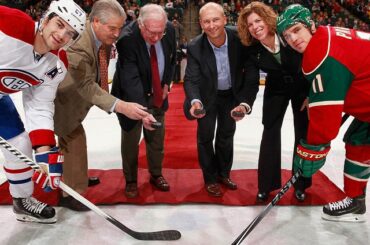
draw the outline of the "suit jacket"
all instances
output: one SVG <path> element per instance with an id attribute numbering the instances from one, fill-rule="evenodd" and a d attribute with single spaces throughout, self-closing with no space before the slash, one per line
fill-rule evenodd
<path id="1" fill-rule="evenodd" d="M 257 44 L 251 46 L 247 62 L 246 61 L 247 81 L 249 83 L 255 84 L 256 80 L 259 80 L 259 71 L 261 70 L 267 73 L 265 84 L 265 93 L 283 94 L 289 92 L 287 89 L 293 87 L 288 85 L 294 83 L 294 88 L 297 93 L 302 93 L 307 97 L 309 85 L 307 81 L 303 76 L 301 67 L 302 61 L 302 54 L 298 53 L 288 46 L 284 47 L 281 43 L 280 47 L 281 65 L 276 59 L 259 41 Z"/>
<path id="2" fill-rule="evenodd" d="M 55 131 L 58 136 L 66 136 L 79 126 L 86 116 L 90 108 L 94 105 L 109 113 L 116 100 L 116 98 L 108 93 L 100 87 L 99 65 L 98 64 L 97 50 L 94 39 L 91 26 L 89 22 L 87 22 L 87 27 L 78 41 L 67 50 L 67 56 L 69 63 L 67 76 L 65 78 L 59 85 L 55 101 L 55 113 L 54 117 L 55 127 Z"/>
<path id="3" fill-rule="evenodd" d="M 212 48 L 204 32 L 192 40 L 189 44 L 187 50 L 187 64 L 184 81 L 184 86 L 186 97 L 184 104 L 184 113 L 188 119 L 193 119 L 189 112 L 191 106 L 190 104 L 193 99 L 198 99 L 202 102 L 205 109 L 214 103 L 217 97 L 218 83 L 216 59 Z M 235 29 L 233 28 L 225 28 L 228 39 L 228 52 L 230 68 L 232 88 L 233 94 L 237 104 L 242 102 L 246 103 L 252 107 L 254 101 L 258 90 L 258 81 L 256 86 L 252 84 L 247 85 L 245 82 L 245 76 L 244 61 L 248 54 L 248 48 L 242 45 Z"/>
<path id="4" fill-rule="evenodd" d="M 293 98 L 291 97 L 300 98 L 302 101 L 307 97 L 309 89 L 309 82 L 304 78 L 301 67 L 302 55 L 292 49 L 288 46 L 284 47 L 281 43 L 280 48 L 281 65 L 276 59 L 259 41 L 257 44 L 251 46 L 248 58 L 245 65 L 246 73 L 246 82 L 249 84 L 255 84 L 260 79 L 259 72 L 261 70 L 267 73 L 264 96 L 284 96 L 288 99 Z M 264 125 L 271 125 L 282 112 L 278 110 L 272 105 L 265 105 L 268 106 L 263 108 L 269 111 L 263 114 L 263 121 Z"/>
<path id="5" fill-rule="evenodd" d="M 126 26 L 125 26 L 117 43 L 118 59 L 112 87 L 112 94 L 117 97 L 126 101 L 139 103 L 144 106 L 148 107 L 152 94 L 152 76 L 149 52 L 140 31 L 137 21 L 135 21 Z M 176 61 L 176 47 L 175 32 L 171 23 L 167 21 L 166 28 L 166 33 L 161 40 L 165 61 L 164 74 L 161 82 L 162 88 L 165 84 L 170 85 L 173 79 Z M 117 114 L 121 126 L 125 131 L 129 131 L 135 126 L 138 121 L 130 119 L 123 115 Z M 168 108 L 168 99 L 166 98 L 163 103 L 162 108 L 165 112 Z"/>

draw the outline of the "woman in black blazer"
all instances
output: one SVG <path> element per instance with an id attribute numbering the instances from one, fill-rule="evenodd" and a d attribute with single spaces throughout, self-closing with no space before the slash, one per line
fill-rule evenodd
<path id="1" fill-rule="evenodd" d="M 301 55 L 290 48 L 283 45 L 278 37 L 276 33 L 276 14 L 272 8 L 260 2 L 252 2 L 241 11 L 238 21 L 238 30 L 242 43 L 247 46 L 251 46 L 250 51 L 250 55 L 246 63 L 247 82 L 255 83 L 259 78 L 260 69 L 267 73 L 265 84 L 264 98 L 263 103 L 263 117 L 262 121 L 264 128 L 260 148 L 260 152 L 258 166 L 258 189 L 257 200 L 262 201 L 267 201 L 270 192 L 281 187 L 281 128 L 286 110 L 289 102 L 291 102 L 294 118 L 295 148 L 299 140 L 306 137 L 308 122 L 306 105 L 309 85 L 303 76 L 301 69 Z M 305 189 L 311 185 L 311 178 L 300 178 L 295 185 L 295 197 L 300 201 L 305 200 Z"/>

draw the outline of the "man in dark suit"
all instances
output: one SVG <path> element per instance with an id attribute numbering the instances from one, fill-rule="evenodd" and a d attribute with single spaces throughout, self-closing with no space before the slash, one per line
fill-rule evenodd
<path id="1" fill-rule="evenodd" d="M 204 33 L 198 36 L 188 45 L 187 62 L 184 85 L 186 95 L 185 106 L 185 113 L 188 118 L 197 118 L 198 123 L 197 136 L 198 155 L 204 178 L 206 191 L 211 195 L 219 198 L 222 194 L 219 182 L 232 190 L 237 189 L 237 185 L 229 178 L 233 160 L 233 139 L 236 127 L 235 121 L 242 119 L 244 115 L 251 112 L 251 107 L 256 95 L 256 88 L 252 91 L 245 86 L 243 64 L 246 53 L 235 30 L 224 28 L 227 22 L 222 6 L 211 2 L 203 6 L 199 13 L 201 26 Z M 217 125 L 215 148 L 213 144 L 216 121 Z M 240 112 L 237 117 L 234 112 Z"/>
<path id="2" fill-rule="evenodd" d="M 146 144 L 148 165 L 151 176 L 149 182 L 161 191 L 169 191 L 170 187 L 162 174 L 162 163 L 164 155 L 164 120 L 165 112 L 168 108 L 168 101 L 167 97 L 170 84 L 173 78 L 176 59 L 176 45 L 174 28 L 171 23 L 167 21 L 167 15 L 161 6 L 153 4 L 148 4 L 140 9 L 139 18 L 128 25 L 124 28 L 117 44 L 118 57 L 117 68 L 113 83 L 112 94 L 124 100 L 138 103 L 148 108 L 158 122 L 162 122 L 162 127 L 154 130 L 145 121 L 133 120 L 123 115 L 117 115 L 122 129 L 122 143 L 121 147 L 123 170 L 126 181 L 125 195 L 130 198 L 138 196 L 137 181 L 138 159 L 139 144 L 142 128 L 144 125 L 144 137 Z"/>

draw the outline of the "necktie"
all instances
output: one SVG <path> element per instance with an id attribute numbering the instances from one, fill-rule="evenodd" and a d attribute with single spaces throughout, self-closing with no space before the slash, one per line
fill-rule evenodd
<path id="1" fill-rule="evenodd" d="M 108 71 L 107 56 L 105 47 L 102 45 L 101 45 L 98 52 L 99 60 L 100 79 L 100 84 L 101 88 L 108 92 L 109 92 L 108 79 Z"/>
<path id="2" fill-rule="evenodd" d="M 151 72 L 152 70 L 152 79 L 153 99 L 153 106 L 159 108 L 162 106 L 163 100 L 162 98 L 163 94 L 159 73 L 157 57 L 156 52 L 154 45 L 151 45 L 150 50 Z"/>

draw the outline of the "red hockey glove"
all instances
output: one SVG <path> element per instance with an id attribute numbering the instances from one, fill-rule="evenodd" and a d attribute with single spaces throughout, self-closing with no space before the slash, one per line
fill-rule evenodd
<path id="1" fill-rule="evenodd" d="M 44 171 L 44 172 L 39 171 L 35 171 L 32 179 L 35 183 L 40 184 L 43 189 L 47 192 L 58 188 L 61 176 L 63 171 L 62 166 L 64 159 L 63 155 L 59 151 L 57 147 L 54 147 L 48 151 L 35 154 L 35 159 L 38 164 Z"/>

